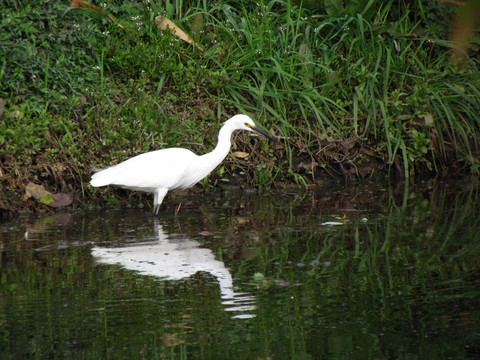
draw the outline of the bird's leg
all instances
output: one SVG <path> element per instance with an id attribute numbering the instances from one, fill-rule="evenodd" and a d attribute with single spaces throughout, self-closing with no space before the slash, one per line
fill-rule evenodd
<path id="1" fill-rule="evenodd" d="M 176 209 L 175 212 L 175 218 L 177 216 L 180 209 L 182 205 L 182 203 L 179 203 L 179 204 Z"/>
<path id="2" fill-rule="evenodd" d="M 154 215 L 158 215 L 158 214 L 160 207 L 161 204 L 164 198 L 168 191 L 168 189 L 164 188 L 159 188 L 154 191 L 154 205 L 153 209 Z"/>
<path id="3" fill-rule="evenodd" d="M 157 210 L 158 198 L 158 194 L 156 191 L 152 194 L 154 194 L 153 209 L 153 214 L 156 215 L 157 215 L 158 211 Z"/>

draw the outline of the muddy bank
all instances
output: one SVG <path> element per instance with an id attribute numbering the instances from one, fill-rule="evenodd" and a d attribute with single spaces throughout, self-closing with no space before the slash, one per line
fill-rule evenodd
<path id="1" fill-rule="evenodd" d="M 295 167 L 297 171 L 294 178 L 288 174 L 281 175 L 278 169 L 276 177 L 267 184 L 255 184 L 257 170 L 254 165 L 262 167 L 257 161 L 241 161 L 231 156 L 221 165 L 222 171 L 214 171 L 205 182 L 187 190 L 169 192 L 162 208 L 168 208 L 184 202 L 188 203 L 211 194 L 226 192 L 233 193 L 264 191 L 289 191 L 324 190 L 326 203 L 331 201 L 328 189 L 342 187 L 346 189 L 363 187 L 370 188 L 380 187 L 386 191 L 397 189 L 401 192 L 406 182 L 400 167 L 388 167 L 373 156 L 362 156 L 360 161 L 352 161 L 343 154 L 343 162 L 340 158 L 341 151 L 334 153 L 332 145 L 330 156 L 335 156 L 338 161 L 334 162 L 330 159 L 329 166 L 321 166 L 318 159 L 303 157 L 296 160 Z M 81 167 L 82 173 L 77 172 L 80 168 L 71 162 L 51 163 L 42 156 L 38 156 L 35 166 L 24 167 L 3 161 L 1 165 L 0 218 L 7 218 L 17 213 L 46 212 L 54 212 L 65 209 L 88 209 L 102 207 L 139 207 L 150 211 L 152 204 L 152 195 L 123 189 L 112 186 L 100 188 L 93 188 L 88 184 L 92 173 L 87 166 Z M 429 170 L 408 179 L 411 186 L 421 188 L 427 192 L 434 188 L 438 182 L 449 182 L 452 188 L 461 188 L 463 184 L 478 181 L 474 176 L 465 176 L 453 165 L 449 170 L 438 176 L 433 176 Z M 354 199 L 360 203 L 371 200 L 367 196 Z M 266 160 L 266 155 L 260 155 L 262 162 Z M 274 151 L 281 152 L 280 144 Z M 369 151 L 364 148 L 363 154 Z"/>

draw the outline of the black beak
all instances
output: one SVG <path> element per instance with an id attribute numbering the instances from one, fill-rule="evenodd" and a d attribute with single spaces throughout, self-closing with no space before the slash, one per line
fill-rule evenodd
<path id="1" fill-rule="evenodd" d="M 257 132 L 263 135 L 271 140 L 275 142 L 278 142 L 278 140 L 269 133 L 256 126 L 254 126 L 249 128 L 253 129 L 252 130 Z"/>

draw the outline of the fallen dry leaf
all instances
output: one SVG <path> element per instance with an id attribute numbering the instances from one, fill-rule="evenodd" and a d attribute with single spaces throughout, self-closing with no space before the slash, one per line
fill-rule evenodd
<path id="1" fill-rule="evenodd" d="M 82 0 L 72 0 L 69 5 L 71 7 L 89 9 L 93 10 L 99 14 L 103 16 L 107 17 L 112 21 L 116 23 L 119 27 L 123 29 L 124 27 L 123 25 L 112 16 L 107 13 L 101 9 L 90 3 L 86 1 Z"/>
<path id="2" fill-rule="evenodd" d="M 203 52 L 205 50 L 197 44 L 194 40 L 179 27 L 169 19 L 165 17 L 161 16 L 157 16 L 155 19 L 155 23 L 159 29 L 163 30 L 164 31 L 168 29 L 175 35 L 177 36 L 184 41 L 192 45 L 196 46 L 199 50 Z"/>
<path id="3" fill-rule="evenodd" d="M 25 201 L 31 197 L 35 198 L 39 202 L 52 207 L 62 207 L 70 205 L 73 201 L 73 194 L 59 193 L 55 194 L 45 189 L 42 185 L 38 185 L 31 182 L 25 187 L 26 192 L 24 196 Z"/>
<path id="4" fill-rule="evenodd" d="M 16 118 L 20 117 L 21 113 L 19 110 L 15 110 L 11 112 L 10 112 L 8 116 L 10 118 Z"/>
<path id="5" fill-rule="evenodd" d="M 33 196 L 36 200 L 38 200 L 45 197 L 46 196 L 50 195 L 51 197 L 51 193 L 45 189 L 42 185 L 38 185 L 31 182 L 25 187 L 26 193 L 23 199 L 27 199 Z"/>
<path id="6" fill-rule="evenodd" d="M 64 207 L 70 205 L 73 201 L 73 195 L 71 194 L 64 193 L 60 193 L 52 194 L 53 202 L 52 202 L 47 205 L 54 207 Z"/>
<path id="7" fill-rule="evenodd" d="M 240 151 L 236 151 L 232 153 L 234 154 L 233 155 L 238 158 L 243 158 L 241 159 L 248 157 L 249 153 Z"/>
<path id="8" fill-rule="evenodd" d="M 320 164 L 312 160 L 311 162 L 302 162 L 297 165 L 297 168 L 302 169 L 302 168 L 307 170 L 311 170 L 319 165 Z"/>

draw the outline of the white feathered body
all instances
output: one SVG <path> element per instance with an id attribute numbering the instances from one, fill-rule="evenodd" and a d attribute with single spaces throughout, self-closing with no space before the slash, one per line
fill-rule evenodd
<path id="1" fill-rule="evenodd" d="M 193 186 L 209 174 L 218 164 L 223 158 L 214 163 L 209 160 L 209 154 L 198 156 L 188 149 L 178 148 L 169 148 L 141 154 L 125 161 L 117 165 L 101 170 L 93 175 L 90 184 L 95 187 L 110 185 L 115 185 L 134 190 L 148 192 L 154 192 L 157 188 L 176 189 L 185 189 Z"/>

